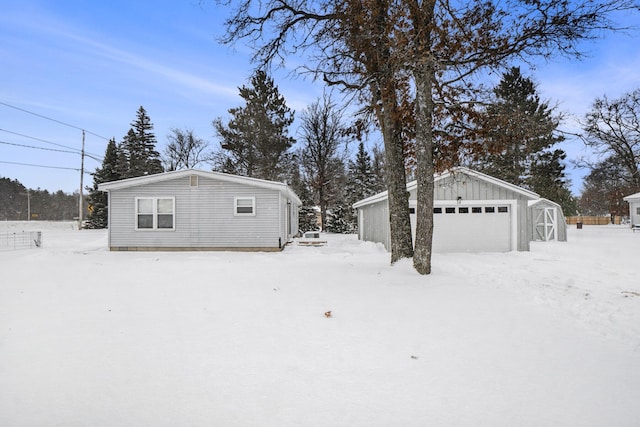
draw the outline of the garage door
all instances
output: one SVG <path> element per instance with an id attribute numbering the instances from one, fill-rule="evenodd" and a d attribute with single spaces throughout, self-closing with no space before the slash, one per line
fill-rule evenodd
<path id="1" fill-rule="evenodd" d="M 511 237 L 512 205 L 508 204 L 474 205 L 437 205 L 434 209 L 434 222 L 433 251 L 438 253 L 455 252 L 504 252 L 512 250 Z M 412 215 L 412 226 L 415 227 L 414 215 Z"/>

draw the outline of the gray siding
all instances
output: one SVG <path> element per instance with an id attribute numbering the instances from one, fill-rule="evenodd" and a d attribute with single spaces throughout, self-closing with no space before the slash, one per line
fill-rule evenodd
<path id="1" fill-rule="evenodd" d="M 541 200 L 529 208 L 531 221 L 528 232 L 528 237 L 530 241 L 534 241 L 536 234 L 536 217 L 539 215 L 543 215 L 543 213 L 537 213 L 537 211 L 544 211 L 545 208 L 552 208 L 556 210 L 556 241 L 567 241 L 567 228 L 566 219 L 561 208 L 546 200 Z"/>
<path id="2" fill-rule="evenodd" d="M 640 213 L 639 215 L 638 210 L 640 207 L 640 201 L 634 200 L 630 201 L 629 200 L 630 217 L 631 225 L 633 226 L 640 225 Z"/>
<path id="3" fill-rule="evenodd" d="M 388 204 L 388 199 L 372 204 L 358 208 L 363 212 L 358 214 L 359 239 L 366 241 L 370 241 L 383 244 L 388 251 L 391 251 L 390 240 L 390 224 Z"/>
<path id="4" fill-rule="evenodd" d="M 457 201 L 459 196 L 463 200 L 515 200 L 517 204 L 517 241 L 514 248 L 519 251 L 528 251 L 530 247 L 529 237 L 530 211 L 527 204 L 530 198 L 509 188 L 497 185 L 463 173 L 457 173 L 435 180 L 434 199 L 438 201 Z M 383 243 L 386 249 L 390 251 L 390 237 L 388 203 L 387 198 L 380 201 L 357 208 L 363 212 L 359 218 L 359 238 L 363 240 Z M 412 188 L 410 192 L 409 200 L 416 200 L 416 189 Z"/>
<path id="5" fill-rule="evenodd" d="M 217 248 L 276 248 L 287 241 L 286 212 L 287 201 L 280 191 L 207 178 L 200 176 L 198 186 L 190 188 L 188 175 L 176 179 L 110 191 L 110 247 Z M 135 223 L 135 197 L 175 197 L 174 230 L 136 230 Z M 256 197 L 256 216 L 234 216 L 234 200 L 236 196 Z"/>

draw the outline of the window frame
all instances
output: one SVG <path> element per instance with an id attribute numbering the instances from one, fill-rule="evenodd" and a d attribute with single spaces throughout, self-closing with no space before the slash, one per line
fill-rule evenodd
<path id="1" fill-rule="evenodd" d="M 176 221 L 175 198 L 174 196 L 141 196 L 139 197 L 135 197 L 134 222 L 136 231 L 175 231 L 176 227 Z M 158 227 L 159 219 L 159 215 L 169 215 L 166 213 L 159 212 L 158 205 L 160 200 L 171 200 L 171 205 L 172 227 Z M 152 213 L 139 213 L 139 200 L 152 200 Z M 139 227 L 139 215 L 152 215 L 152 226 L 148 228 L 146 227 Z"/>
<path id="2" fill-rule="evenodd" d="M 256 216 L 256 203 L 255 196 L 235 196 L 234 199 L 233 212 L 234 216 L 245 217 L 252 217 Z M 251 212 L 238 212 L 238 200 L 251 200 Z"/>

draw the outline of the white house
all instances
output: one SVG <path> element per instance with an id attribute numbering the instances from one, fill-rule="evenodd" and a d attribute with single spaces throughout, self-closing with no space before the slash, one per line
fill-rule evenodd
<path id="1" fill-rule="evenodd" d="M 281 250 L 291 237 L 298 233 L 298 211 L 301 201 L 287 184 L 214 172 L 195 170 L 181 170 L 100 184 L 97 189 L 108 192 L 109 246 L 111 250 L 245 250 L 274 251 Z"/>
<path id="2" fill-rule="evenodd" d="M 629 205 L 629 209 L 631 225 L 634 230 L 640 229 L 640 193 L 637 193 L 624 197 L 623 200 L 627 201 Z"/>
<path id="3" fill-rule="evenodd" d="M 532 240 L 566 240 L 566 227 L 562 211 L 557 204 L 540 198 L 536 193 L 479 172 L 461 166 L 435 176 L 433 248 L 433 252 L 489 252 L 528 251 Z M 388 199 L 388 192 L 383 192 L 353 204 L 358 213 L 358 233 L 361 240 L 379 242 L 390 250 L 390 237 Z M 412 232 L 415 236 L 416 215 L 421 214 L 417 210 L 416 194 L 417 182 L 413 181 L 407 184 Z"/>

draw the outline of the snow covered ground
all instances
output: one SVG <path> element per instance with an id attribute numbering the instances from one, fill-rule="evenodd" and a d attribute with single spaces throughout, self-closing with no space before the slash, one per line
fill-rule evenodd
<path id="1" fill-rule="evenodd" d="M 569 242 L 534 243 L 529 253 L 434 255 L 434 274 L 424 277 L 414 273 L 409 262 L 388 266 L 389 255 L 378 245 L 356 241 L 354 236 L 328 235 L 328 247 L 288 246 L 283 253 L 140 253 L 108 252 L 106 230 L 76 230 L 71 223 L 0 223 L 0 231 L 43 230 L 43 248 L 0 252 L 0 426 L 576 426 L 640 426 L 640 235 L 625 227 L 605 226 L 569 230 Z"/>

